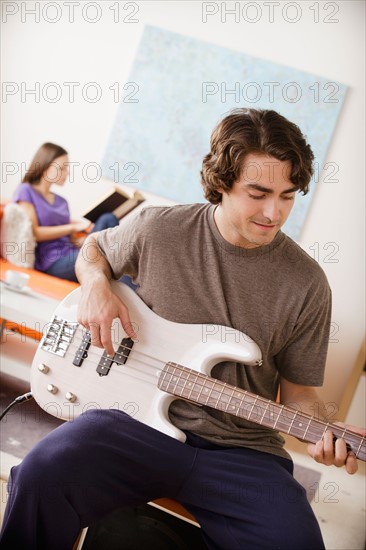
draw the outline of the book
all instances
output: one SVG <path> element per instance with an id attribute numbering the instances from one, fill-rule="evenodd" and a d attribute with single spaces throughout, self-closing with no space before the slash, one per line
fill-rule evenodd
<path id="1" fill-rule="evenodd" d="M 82 216 L 90 221 L 90 222 L 95 223 L 99 216 L 105 213 L 110 212 L 114 214 L 119 220 L 121 218 L 130 212 L 145 200 L 144 196 L 139 191 L 135 191 L 132 198 L 119 187 L 115 186 L 103 196 L 91 207 L 85 212 Z"/>

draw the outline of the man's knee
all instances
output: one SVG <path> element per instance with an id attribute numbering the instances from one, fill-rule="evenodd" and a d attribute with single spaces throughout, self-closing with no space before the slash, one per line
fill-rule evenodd
<path id="1" fill-rule="evenodd" d="M 52 478 L 53 476 L 60 477 L 63 467 L 68 468 L 82 464 L 85 459 L 85 453 L 89 454 L 94 443 L 100 441 L 102 437 L 108 437 L 108 431 L 117 420 L 123 418 L 124 413 L 118 415 L 119 411 L 95 409 L 90 409 L 74 420 L 65 423 L 49 433 L 34 446 L 16 469 L 17 477 L 22 476 L 29 477 L 34 480 L 39 479 Z"/>

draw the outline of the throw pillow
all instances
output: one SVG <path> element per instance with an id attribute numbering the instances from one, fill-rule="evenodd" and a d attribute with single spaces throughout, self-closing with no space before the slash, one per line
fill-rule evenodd
<path id="1" fill-rule="evenodd" d="M 18 204 L 10 203 L 4 207 L 2 219 L 1 253 L 2 257 L 17 266 L 33 268 L 35 263 L 35 255 L 36 241 L 33 234 L 32 224 L 30 219 L 22 208 Z"/>

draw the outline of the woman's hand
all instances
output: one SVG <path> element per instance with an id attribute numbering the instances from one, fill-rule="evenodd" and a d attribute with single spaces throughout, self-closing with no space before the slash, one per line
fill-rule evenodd
<path id="1" fill-rule="evenodd" d="M 72 232 L 75 233 L 83 232 L 87 231 L 91 228 L 93 224 L 88 220 L 87 219 L 83 219 L 81 220 L 73 221 L 71 222 L 72 228 Z"/>

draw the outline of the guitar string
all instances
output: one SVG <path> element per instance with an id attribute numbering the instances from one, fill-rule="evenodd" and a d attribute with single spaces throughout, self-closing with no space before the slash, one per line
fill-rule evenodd
<path id="1" fill-rule="evenodd" d="M 299 425 L 294 423 L 303 420 L 312 422 L 306 432 L 309 435 L 317 436 L 323 432 L 326 427 L 330 427 L 330 423 L 316 418 L 308 414 L 288 407 L 284 407 L 277 403 L 266 399 L 246 391 L 238 388 L 239 392 L 246 393 L 253 400 L 242 407 L 239 406 L 239 410 L 244 412 L 247 407 L 253 407 L 244 414 L 244 418 L 255 423 L 261 423 L 253 418 L 252 411 L 256 408 L 257 410 L 255 415 L 263 420 L 269 411 L 268 404 L 277 409 L 276 413 L 270 413 L 270 416 L 276 418 L 277 425 L 284 424 L 288 429 L 290 420 L 291 431 L 304 435 L 304 430 Z M 342 433 L 342 437 L 346 434 L 351 439 L 353 438 L 358 445 L 362 439 L 362 446 L 365 442 L 365 438 L 359 434 L 346 430 L 339 426 L 334 425 L 335 430 Z M 185 383 L 190 378 L 186 378 L 183 382 L 181 393 L 176 395 L 183 398 L 192 399 L 189 394 L 192 391 L 189 389 L 186 395 L 182 392 L 187 389 Z M 229 399 L 228 406 L 233 395 L 233 391 L 228 387 L 228 393 L 226 395 Z M 284 418 L 284 412 L 288 412 L 293 416 L 290 418 Z M 197 382 L 192 382 L 200 388 L 205 388 L 204 383 L 201 387 Z M 227 407 L 223 412 L 233 414 Z M 218 385 L 224 386 L 226 384 L 218 380 Z M 288 433 L 288 431 L 283 429 L 277 428 L 284 433 Z M 222 392 L 217 388 L 216 392 L 222 396 Z M 216 397 L 212 397 L 211 401 L 217 401 Z M 200 402 L 210 407 L 209 401 L 206 403 Z M 318 430 L 316 425 L 321 426 L 321 429 Z M 240 401 L 240 398 L 235 397 L 236 401 Z M 315 431 L 310 430 L 311 427 L 315 428 Z M 173 383 L 175 387 L 180 385 Z M 201 395 L 202 391 L 201 389 L 198 394 Z M 259 402 L 262 402 L 266 405 L 264 406 Z"/>
<path id="2" fill-rule="evenodd" d="M 329 424 L 329 423 L 317 419 L 305 413 L 303 413 L 287 407 L 283 407 L 277 403 L 247 391 L 241 388 L 235 388 L 239 393 L 243 393 L 246 397 L 252 399 L 251 403 L 246 403 L 245 407 L 239 407 L 239 411 L 242 412 L 241 417 L 258 424 L 259 422 L 253 419 L 250 415 L 252 412 L 245 414 L 245 408 L 251 406 L 255 407 L 260 410 L 262 414 L 258 415 L 263 419 L 270 405 L 280 410 L 274 414 L 278 415 L 278 424 L 283 423 L 284 417 L 283 413 L 287 412 L 294 416 L 289 419 L 291 422 L 295 420 L 297 416 L 305 415 L 306 420 L 311 421 L 306 432 L 307 435 L 315 437 L 320 435 Z M 221 388 L 213 390 L 219 393 L 221 398 L 224 395 L 230 399 L 233 397 L 233 388 L 226 387 L 227 385 L 222 381 L 208 377 L 208 380 L 214 385 Z M 349 439 L 353 438 L 355 443 L 357 444 L 365 438 L 348 430 L 345 430 L 340 427 L 334 426 L 337 431 L 342 433 L 342 439 L 346 434 Z M 207 380 L 205 375 L 197 371 L 192 370 L 191 375 L 196 378 L 195 383 L 196 387 L 201 388 L 200 394 L 203 389 L 208 387 L 204 382 L 201 386 L 196 379 Z M 178 375 L 178 383 L 174 385 L 179 387 L 179 381 L 183 381 L 183 387 L 181 395 L 174 395 L 177 397 L 184 397 L 183 390 L 186 389 L 186 382 L 189 381 L 189 377 L 185 379 Z M 142 352 L 126 346 L 120 346 L 135 354 L 139 354 L 148 357 L 153 357 Z M 304 435 L 302 427 L 294 425 L 292 429 L 293 434 L 295 431 L 300 435 Z M 132 375 L 129 371 L 129 376 L 140 380 L 139 373 L 137 368 Z M 119 366 L 123 366 L 126 364 L 111 360 L 111 361 Z M 146 366 L 154 368 L 154 366 L 139 360 L 139 363 L 145 364 Z M 122 370 L 113 370 L 117 374 L 123 374 Z M 322 429 L 318 429 L 314 423 L 321 425 Z M 166 364 L 166 362 L 153 358 L 156 361 Z M 178 366 L 178 367 L 181 372 L 185 367 Z M 206 403 L 200 403 L 209 407 L 209 401 Z M 96 366 L 97 362 L 88 360 L 94 364 Z M 211 400 L 218 402 L 213 396 Z M 227 413 L 234 414 L 227 410 L 226 411 Z M 282 430 L 285 434 L 288 430 Z M 96 351 L 93 355 L 97 355 Z M 224 393 L 226 389 L 228 393 Z M 277 429 L 281 432 L 280 428 Z M 176 369 L 177 367 L 172 367 Z M 363 443 L 361 445 L 362 448 Z"/>
<path id="3" fill-rule="evenodd" d="M 76 368 L 82 368 L 83 361 L 88 361 L 88 363 L 95 367 L 102 366 L 101 362 L 103 358 L 103 351 L 100 356 L 96 351 L 90 353 L 90 347 L 86 352 L 87 356 L 82 358 L 81 366 L 71 364 Z M 160 366 L 155 366 L 149 363 L 145 360 L 139 359 L 138 364 L 144 365 L 150 369 L 150 372 L 144 372 L 144 374 L 151 377 L 156 378 L 156 370 L 161 370 Z M 111 359 L 111 366 L 108 368 L 112 368 L 112 365 L 115 364 L 120 367 L 126 365 L 126 363 L 113 360 L 113 358 L 105 357 L 106 360 Z M 149 357 L 165 366 L 166 362 L 159 360 L 141 352 L 136 351 L 132 350 L 134 354 L 139 353 L 147 357 Z M 134 371 L 129 371 L 129 376 L 139 379 L 138 372 L 139 372 L 135 365 Z M 115 369 L 112 371 L 119 375 L 123 375 L 124 374 L 122 370 Z M 75 359 L 76 352 L 80 348 L 75 348 L 74 352 L 71 349 L 71 353 Z M 66 353 L 68 353 L 73 346 L 71 344 Z M 97 359 L 92 359 L 89 355 L 94 355 Z"/>
<path id="4" fill-rule="evenodd" d="M 120 345 L 124 350 L 131 351 L 135 354 L 139 354 L 154 360 L 165 365 L 167 363 L 165 362 L 145 353 L 140 351 L 120 344 Z M 281 408 L 281 406 L 275 403 L 265 399 L 260 396 L 255 396 L 257 395 L 253 394 L 252 400 L 255 401 L 254 406 L 261 408 L 258 402 L 263 402 L 267 407 L 271 402 L 276 408 Z M 356 437 L 357 440 L 364 439 L 362 436 L 349 431 L 350 430 L 345 430 L 340 427 L 334 426 L 335 429 L 343 434 L 347 434 L 350 437 Z M 324 429 L 328 425 L 332 423 L 330 423 L 316 419 L 305 413 L 305 415 L 306 418 L 314 421 L 321 424 Z M 300 415 L 304 413 L 298 412 L 297 413 L 295 409 L 291 409 L 287 407 L 281 410 L 284 410 L 289 413 L 294 415 L 292 420 L 296 418 L 296 415 Z M 112 360 L 113 358 L 109 358 L 112 362 L 120 366 L 126 364 L 121 362 Z M 224 387 L 225 383 L 215 379 L 215 384 Z M 310 426 L 306 433 L 310 433 L 310 427 L 316 428 L 314 424 Z M 142 363 L 149 367 L 154 367 L 148 363 Z M 195 375 L 199 375 L 198 371 L 195 371 L 191 374 Z M 238 391 L 245 392 L 246 391 L 238 387 Z M 283 420 L 283 415 L 281 420 L 279 416 L 279 421 Z M 97 351 L 93 353 L 97 356 Z M 232 389 L 229 389 L 229 392 L 232 392 Z M 82 342 L 82 338 L 78 341 Z M 315 432 L 316 435 L 319 432 L 315 431 Z M 202 385 L 202 388 L 207 386 Z M 103 357 L 100 355 L 100 359 Z M 87 352 L 88 354 L 90 347 Z M 116 371 L 119 373 L 121 371 Z M 252 404 L 254 403 L 250 403 L 250 405 Z M 265 412 L 265 408 L 264 410 L 263 412 Z M 218 391 L 220 390 L 215 390 Z"/>
<path id="5" fill-rule="evenodd" d="M 123 346 L 119 343 L 119 348 L 123 347 L 123 350 L 140 354 L 149 359 L 151 359 L 159 363 L 164 365 L 168 362 L 153 356 L 145 353 L 139 350 L 134 349 L 133 347 Z M 91 353 L 97 357 L 99 361 L 93 360 L 94 365 L 95 364 L 99 363 L 102 358 L 104 349 L 98 348 L 94 345 L 92 343 L 90 348 L 84 350 L 88 358 Z M 78 337 L 79 338 L 73 338 L 73 342 L 64 342 L 68 344 L 67 352 L 73 347 L 75 354 L 79 350 L 81 346 L 76 341 L 82 343 L 82 338 Z M 114 363 L 120 366 L 125 364 L 124 362 L 113 359 L 117 353 L 115 350 L 115 355 L 104 357 L 110 360 Z M 145 363 L 148 366 L 153 367 L 155 366 Z M 100 355 L 98 355 L 98 350 L 100 351 Z"/>
<path id="6" fill-rule="evenodd" d="M 281 411 L 285 411 L 289 413 L 295 415 L 290 420 L 294 420 L 297 416 L 301 415 L 305 415 L 306 419 L 313 421 L 313 424 L 308 427 L 307 434 L 317 435 L 321 430 L 315 429 L 314 433 L 311 432 L 311 428 L 316 428 L 314 422 L 321 425 L 324 428 L 332 423 L 330 423 L 317 419 L 308 414 L 297 411 L 288 407 L 283 407 L 281 410 L 281 405 L 277 404 L 277 403 L 257 395 L 251 393 L 241 388 L 237 388 L 237 391 L 249 394 L 254 403 L 250 403 L 246 406 L 254 405 L 262 410 L 261 402 L 263 402 L 265 408 L 272 403 L 275 408 L 280 408 L 278 422 L 283 421 L 283 415 L 281 415 Z M 123 348 L 123 350 L 131 352 L 134 354 L 138 354 L 158 362 L 159 363 L 166 365 L 167 362 L 164 361 L 145 353 L 121 344 L 120 343 L 119 348 Z M 358 441 L 366 439 L 360 435 L 350 431 L 334 425 L 334 429 L 342 433 L 342 439 L 346 433 L 349 438 L 353 437 Z M 76 352 L 81 347 L 74 343 L 75 339 L 82 343 L 82 338 L 78 337 L 76 339 L 75 334 L 71 343 L 70 343 L 67 352 L 72 347 L 76 347 Z M 112 365 L 113 363 L 119 366 L 123 366 L 126 364 L 124 362 L 120 362 L 108 356 L 104 359 L 111 360 Z M 92 344 L 92 349 L 84 350 L 88 355 L 83 360 L 89 359 L 89 354 L 93 352 L 93 355 L 98 356 L 97 351 L 93 351 L 94 346 Z M 214 378 L 214 384 L 219 386 L 225 390 L 225 383 Z M 147 367 L 156 369 L 156 366 L 150 364 L 139 360 L 139 362 L 146 365 Z M 202 375 L 200 376 L 204 378 L 206 375 L 193 370 L 192 375 L 197 376 Z M 102 356 L 100 354 L 98 364 L 95 360 L 91 362 L 95 365 L 99 364 Z M 196 380 L 195 384 L 199 387 L 206 388 L 204 384 L 201 387 Z M 119 374 L 123 374 L 122 371 L 117 370 L 116 372 Z M 225 394 L 222 390 L 221 395 L 224 393 L 224 395 L 230 397 L 229 394 Z M 232 394 L 233 388 L 227 390 Z M 266 411 L 266 409 L 264 408 L 262 418 Z M 248 418 L 249 421 L 255 421 Z M 133 376 L 136 378 L 140 378 L 137 376 Z M 180 375 L 180 381 L 182 378 Z M 221 391 L 217 389 L 216 391 Z"/>

